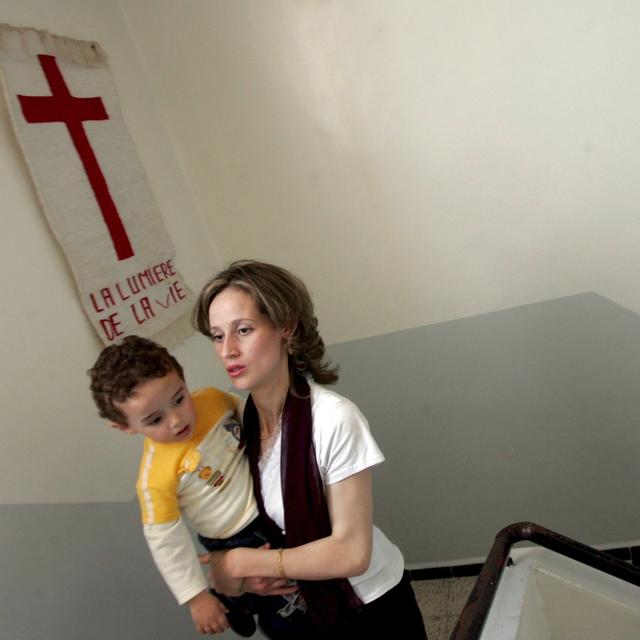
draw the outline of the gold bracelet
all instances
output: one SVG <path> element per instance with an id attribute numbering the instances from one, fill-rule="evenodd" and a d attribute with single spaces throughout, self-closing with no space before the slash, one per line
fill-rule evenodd
<path id="1" fill-rule="evenodd" d="M 279 577 L 282 579 L 288 580 L 288 577 L 285 572 L 283 564 L 283 553 L 284 549 L 280 547 L 277 551 L 277 561 Z"/>

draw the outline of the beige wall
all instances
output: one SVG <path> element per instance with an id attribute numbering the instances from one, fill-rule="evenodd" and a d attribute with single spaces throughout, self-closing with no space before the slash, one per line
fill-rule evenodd
<path id="1" fill-rule="evenodd" d="M 101 347 L 78 302 L 72 275 L 38 205 L 35 192 L 11 128 L 4 100 L 0 100 L 0 185 L 3 231 L 0 235 L 0 260 L 3 288 L 0 403 L 3 408 L 3 432 L 0 450 L 0 503 L 61 502 L 131 499 L 140 445 L 107 428 L 97 417 L 88 394 L 88 379 L 84 372 L 94 361 Z M 201 224 L 194 199 L 144 75 L 118 3 L 104 0 L 30 0 L 23 2 L 0 1 L 0 22 L 46 29 L 59 35 L 100 41 L 107 53 L 121 99 L 121 106 L 177 251 L 177 262 L 193 289 L 199 286 L 209 273 L 219 266 L 219 259 Z M 196 384 L 214 383 L 219 374 L 203 340 L 193 337 L 177 350 Z"/>
<path id="2" fill-rule="evenodd" d="M 331 343 L 587 291 L 595 291 L 640 312 L 640 293 L 634 278 L 639 266 L 637 204 L 640 199 L 637 152 L 640 135 L 640 92 L 635 63 L 640 53 L 635 26 L 640 19 L 638 3 L 601 0 L 543 0 L 539 2 L 386 0 L 248 0 L 218 1 L 129 0 L 122 2 L 155 93 L 192 184 L 194 195 L 224 259 L 255 256 L 283 263 L 303 275 L 315 293 L 324 334 Z"/>
<path id="3" fill-rule="evenodd" d="M 225 260 L 249 255 L 275 261 L 300 272 L 313 289 L 327 342 L 337 342 L 592 290 L 637 312 L 640 308 L 637 206 L 640 196 L 636 153 L 640 136 L 640 92 L 634 64 L 640 53 L 634 27 L 640 20 L 640 7 L 631 2 L 595 0 L 550 2 L 425 2 L 421 0 L 299 0 L 152 0 L 0 0 L 0 21 L 43 28 L 62 35 L 99 41 L 108 53 L 124 113 L 176 249 L 181 270 L 194 289 Z M 111 432 L 94 416 L 84 373 L 101 348 L 77 302 L 71 274 L 37 204 L 33 187 L 13 136 L 4 103 L 0 101 L 0 188 L 5 228 L 0 240 L 6 306 L 2 315 L 2 401 L 5 429 L 0 457 L 0 503 L 131 499 L 138 451 L 127 438 Z M 177 350 L 194 385 L 226 383 L 205 342 L 195 336 Z"/>

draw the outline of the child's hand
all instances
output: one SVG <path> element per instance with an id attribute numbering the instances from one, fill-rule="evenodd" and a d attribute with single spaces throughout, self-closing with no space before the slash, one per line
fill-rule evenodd
<path id="1" fill-rule="evenodd" d="M 197 595 L 186 603 L 188 605 L 192 618 L 197 629 L 200 633 L 213 634 L 221 633 L 230 627 L 225 614 L 229 610 L 214 596 L 207 591 L 203 591 Z"/>

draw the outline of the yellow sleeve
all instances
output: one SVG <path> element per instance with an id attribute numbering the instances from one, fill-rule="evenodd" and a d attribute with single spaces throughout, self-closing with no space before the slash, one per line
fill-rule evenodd
<path id="1" fill-rule="evenodd" d="M 177 492 L 178 484 L 178 477 L 174 469 L 170 466 L 161 464 L 162 453 L 152 441 L 145 441 L 145 446 L 142 458 L 136 487 L 141 510 L 142 523 L 147 524 L 159 524 L 173 522 L 181 516 L 178 502 Z"/>

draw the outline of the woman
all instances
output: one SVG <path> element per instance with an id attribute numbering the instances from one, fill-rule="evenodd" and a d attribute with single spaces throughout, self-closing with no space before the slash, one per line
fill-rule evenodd
<path id="1" fill-rule="evenodd" d="M 215 349 L 236 389 L 250 391 L 243 416 L 256 497 L 273 549 L 235 549 L 216 556 L 211 562 L 217 589 L 232 594 L 245 590 L 261 591 L 257 578 L 297 579 L 305 606 L 286 618 L 265 614 L 258 616 L 261 628 L 269 638 L 350 637 L 394 637 L 400 627 L 404 638 L 427 638 L 401 553 L 372 522 L 371 467 L 385 460 L 355 404 L 324 387 L 337 381 L 336 369 L 323 361 L 325 351 L 307 288 L 297 277 L 280 267 L 255 261 L 236 261 L 211 280 L 200 294 L 193 318 L 199 331 L 214 341 Z"/>

